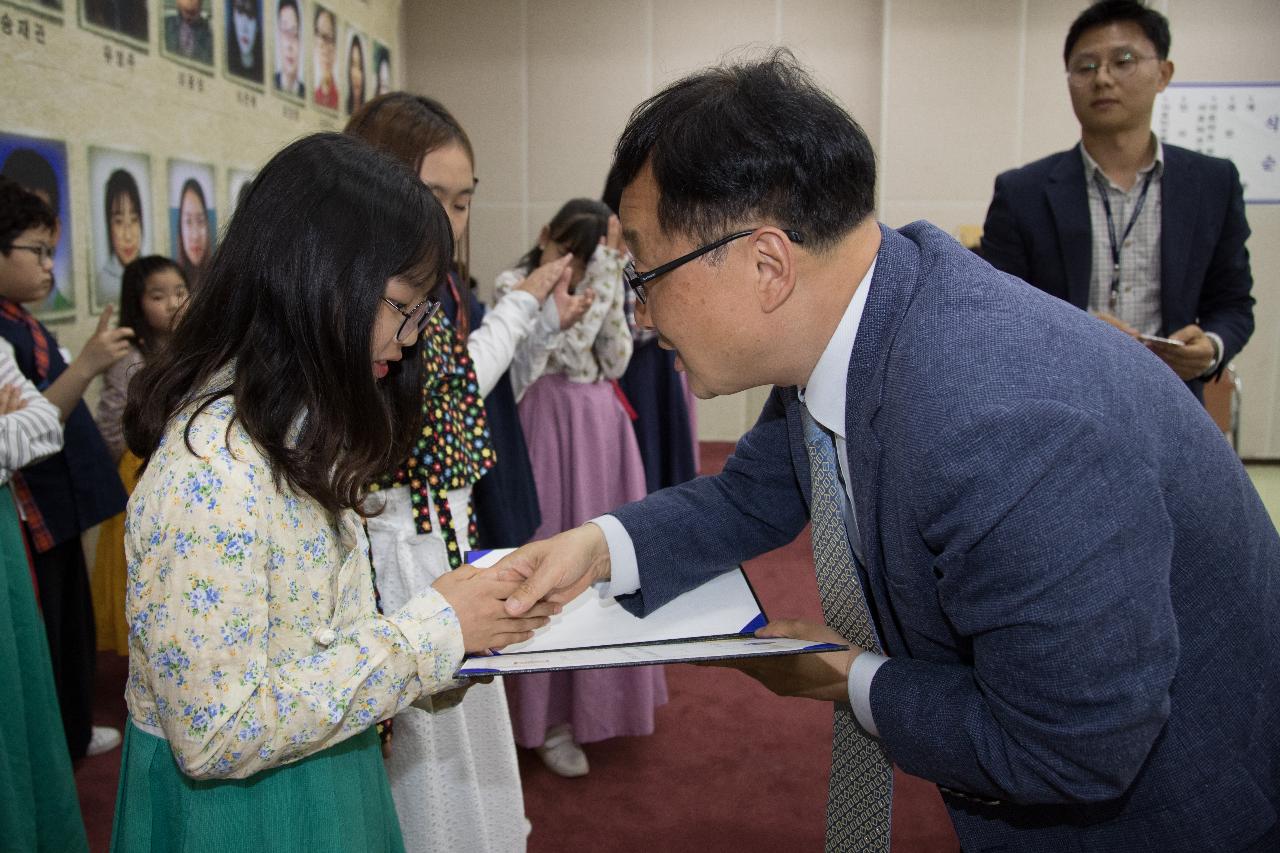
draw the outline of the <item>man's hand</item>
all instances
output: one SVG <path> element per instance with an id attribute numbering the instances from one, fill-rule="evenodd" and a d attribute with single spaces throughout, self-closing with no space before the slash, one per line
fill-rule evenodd
<path id="1" fill-rule="evenodd" d="M 502 581 L 520 585 L 506 600 L 506 611 L 513 616 L 523 615 L 540 602 L 562 605 L 572 601 L 591 584 L 610 577 L 610 558 L 606 540 L 602 530 L 594 524 L 588 523 L 552 537 L 523 546 L 497 563 L 493 568 Z"/>
<path id="2" fill-rule="evenodd" d="M 707 664 L 738 669 L 758 681 L 776 695 L 836 702 L 849 702 L 848 676 L 854 660 L 864 649 L 852 645 L 848 651 L 738 659 Z M 827 626 L 801 620 L 775 620 L 756 632 L 757 637 L 784 637 L 847 645 L 848 641 Z"/>
<path id="3" fill-rule="evenodd" d="M 1200 377 L 1208 370 L 1215 357 L 1215 345 L 1198 325 L 1192 324 L 1179 329 L 1168 336 L 1172 339 L 1182 341 L 1185 345 L 1180 347 L 1156 341 L 1145 341 L 1146 345 L 1184 381 Z"/>
<path id="4" fill-rule="evenodd" d="M 560 604 L 543 603 L 531 608 L 526 607 L 517 615 L 508 614 L 503 601 L 520 586 L 516 580 L 501 580 L 493 570 L 481 570 L 469 565 L 464 565 L 441 576 L 432 585 L 455 610 L 462 631 L 464 648 L 467 653 L 478 653 L 524 641 L 532 637 L 533 631 L 549 622 L 549 617 L 560 611 Z"/>

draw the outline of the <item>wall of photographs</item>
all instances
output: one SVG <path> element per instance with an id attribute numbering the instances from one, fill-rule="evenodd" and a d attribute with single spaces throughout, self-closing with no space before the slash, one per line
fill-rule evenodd
<path id="1" fill-rule="evenodd" d="M 219 225 L 227 222 L 241 190 L 270 155 L 295 137 L 319 130 L 340 130 L 349 114 L 374 95 L 398 86 L 401 0 L 65 0 L 0 0 L 0 71 L 6 90 L 0 101 L 0 172 L 43 194 L 58 213 L 61 225 L 54 268 L 55 289 L 35 311 L 54 326 L 62 345 L 76 352 L 90 335 L 103 308 L 118 299 L 122 266 L 141 254 L 168 254 L 196 277 L 216 246 Z"/>

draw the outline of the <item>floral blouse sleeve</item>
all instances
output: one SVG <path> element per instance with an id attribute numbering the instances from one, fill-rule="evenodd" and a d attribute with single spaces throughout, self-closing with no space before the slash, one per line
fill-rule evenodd
<path id="1" fill-rule="evenodd" d="M 634 344 L 625 309 L 626 297 L 626 288 L 622 281 L 622 271 L 625 260 L 620 253 L 602 246 L 594 253 L 587 275 L 599 297 L 608 299 L 608 308 L 592 345 L 592 351 L 603 379 L 617 379 L 624 374 L 632 354 Z"/>
<path id="2" fill-rule="evenodd" d="M 162 730 L 181 769 L 189 776 L 241 778 L 321 751 L 390 716 L 420 696 L 456 686 L 451 676 L 462 659 L 462 638 L 456 616 L 442 596 L 428 588 L 392 616 L 376 613 L 365 537 L 357 516 L 349 510 L 335 519 L 312 500 L 276 483 L 265 459 L 238 424 L 230 424 L 234 405 L 223 399 L 194 420 L 190 437 L 194 456 L 183 441 L 184 419 L 176 419 L 146 470 L 129 504 L 126 537 L 128 564 L 126 613 L 130 623 L 130 676 L 126 691 L 132 718 L 143 727 Z"/>

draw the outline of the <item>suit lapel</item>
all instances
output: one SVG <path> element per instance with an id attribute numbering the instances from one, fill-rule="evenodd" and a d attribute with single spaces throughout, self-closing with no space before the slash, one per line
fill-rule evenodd
<path id="1" fill-rule="evenodd" d="M 1092 235 L 1084 168 L 1079 148 L 1073 148 L 1060 154 L 1058 163 L 1051 171 L 1044 191 L 1057 233 L 1062 266 L 1066 273 L 1068 301 L 1082 310 L 1088 309 L 1092 260 Z"/>
<path id="2" fill-rule="evenodd" d="M 1183 287 L 1189 257 L 1194 237 L 1200 188 L 1199 174 L 1189 168 L 1188 162 L 1179 148 L 1166 145 L 1164 149 L 1164 168 L 1161 180 L 1161 230 L 1160 234 L 1161 292 L 1162 318 L 1177 317 L 1180 313 L 1174 304 L 1184 292 Z M 1167 334 L 1176 330 L 1163 327 L 1164 320 L 1159 334 Z"/>

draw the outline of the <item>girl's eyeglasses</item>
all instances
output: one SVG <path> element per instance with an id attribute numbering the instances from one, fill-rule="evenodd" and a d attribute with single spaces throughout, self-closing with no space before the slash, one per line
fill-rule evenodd
<path id="1" fill-rule="evenodd" d="M 411 308 L 407 308 L 384 296 L 383 301 L 391 307 L 404 318 L 397 331 L 395 337 L 396 344 L 406 345 L 414 338 L 422 332 L 441 307 L 439 302 L 428 299 L 421 302 Z"/>

